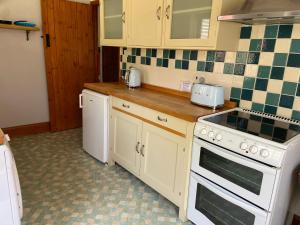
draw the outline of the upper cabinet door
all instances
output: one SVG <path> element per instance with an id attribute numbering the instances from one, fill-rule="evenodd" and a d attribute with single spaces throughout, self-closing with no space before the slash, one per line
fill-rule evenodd
<path id="1" fill-rule="evenodd" d="M 218 23 L 217 18 L 220 13 L 222 5 L 222 1 L 218 0 L 184 0 L 186 1 L 178 0 L 166 0 L 166 4 L 164 9 L 165 19 L 165 32 L 164 45 L 167 47 L 174 47 L 178 46 L 187 47 L 192 47 L 203 46 L 205 47 L 214 46 L 216 42 L 216 36 Z"/>
<path id="2" fill-rule="evenodd" d="M 162 43 L 163 6 L 163 0 L 129 0 L 128 5 L 128 17 L 129 21 L 128 26 L 128 33 L 127 38 L 128 42 L 128 46 L 137 46 L 156 47 L 160 47 Z"/>
<path id="3" fill-rule="evenodd" d="M 127 17 L 126 6 L 127 0 L 100 0 L 100 45 L 115 46 L 126 46 L 126 31 Z"/>

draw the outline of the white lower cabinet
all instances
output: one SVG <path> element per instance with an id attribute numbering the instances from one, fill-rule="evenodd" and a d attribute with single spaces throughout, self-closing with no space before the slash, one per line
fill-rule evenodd
<path id="1" fill-rule="evenodd" d="M 187 130 L 191 130 L 191 136 L 186 134 L 180 135 L 170 129 L 161 126 L 142 118 L 140 114 L 135 115 L 113 107 L 111 115 L 110 143 L 111 149 L 111 161 L 117 163 L 132 173 L 148 185 L 178 206 L 180 209 L 179 215 L 182 220 L 186 220 L 186 212 L 188 192 L 188 177 L 190 165 L 191 147 L 192 132 L 193 124 L 186 122 Z"/>

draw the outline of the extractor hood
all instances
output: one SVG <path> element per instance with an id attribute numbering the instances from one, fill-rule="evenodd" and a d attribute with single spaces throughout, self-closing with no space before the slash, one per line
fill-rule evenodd
<path id="1" fill-rule="evenodd" d="M 237 8 L 236 10 L 230 11 L 224 15 L 218 17 L 218 21 L 225 21 L 236 22 L 246 24 L 261 24 L 284 23 L 300 23 L 300 0 L 245 0 L 241 7 Z"/>

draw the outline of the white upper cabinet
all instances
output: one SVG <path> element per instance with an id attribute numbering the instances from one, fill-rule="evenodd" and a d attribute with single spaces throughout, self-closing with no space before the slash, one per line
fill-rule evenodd
<path id="1" fill-rule="evenodd" d="M 185 49 L 200 49 L 237 50 L 240 30 L 240 24 L 228 22 L 220 22 L 217 20 L 218 16 L 229 12 L 233 9 L 239 7 L 245 0 L 129 0 L 123 1 L 123 8 L 121 9 L 121 0 L 101 0 L 105 3 L 102 7 L 101 21 L 104 38 L 101 44 L 106 46 L 108 42 L 118 46 L 124 45 L 131 47 L 151 47 L 162 48 Z M 115 18 L 116 21 L 107 21 L 115 15 L 119 15 L 125 22 L 120 19 Z M 111 11 L 104 8 L 111 6 L 112 1 L 116 9 Z M 124 32 L 126 32 L 127 40 L 127 44 L 125 39 Z M 123 10 L 123 17 L 119 14 Z M 117 38 L 123 38 L 122 41 Z M 112 35 L 112 39 L 107 39 L 111 37 Z"/>
<path id="2" fill-rule="evenodd" d="M 127 37 L 128 43 L 127 41 L 128 46 L 160 47 L 162 43 L 162 38 L 163 16 L 163 0 L 129 0 L 128 3 L 128 15 L 129 21 L 128 28 Z"/>
<path id="3" fill-rule="evenodd" d="M 126 46 L 126 25 L 127 21 L 126 6 L 126 0 L 100 0 L 100 44 L 110 46 Z"/>

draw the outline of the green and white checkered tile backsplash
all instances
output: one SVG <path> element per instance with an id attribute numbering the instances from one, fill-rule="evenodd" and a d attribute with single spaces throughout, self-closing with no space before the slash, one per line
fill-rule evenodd
<path id="1" fill-rule="evenodd" d="M 231 100 L 238 102 L 241 107 L 258 111 L 300 120 L 300 28 L 300 24 L 292 24 L 288 25 L 265 25 L 243 26 L 241 29 L 238 52 L 190 50 L 156 49 L 121 48 L 121 72 L 123 76 L 129 64 L 139 64 L 160 67 L 168 69 L 186 70 L 190 72 L 209 73 L 213 76 L 215 74 L 224 74 L 235 78 L 242 79 L 243 82 L 235 82 L 230 91 L 230 96 Z"/>

